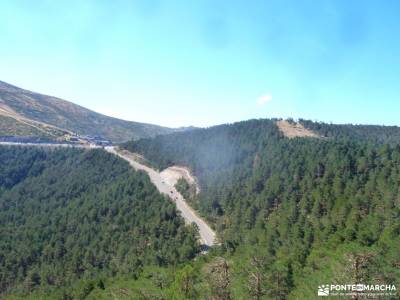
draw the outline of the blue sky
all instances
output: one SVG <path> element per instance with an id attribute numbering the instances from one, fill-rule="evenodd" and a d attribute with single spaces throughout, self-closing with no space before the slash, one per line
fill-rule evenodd
<path id="1" fill-rule="evenodd" d="M 78 0 L 60 1 L 2 0 L 0 6 L 0 80 L 39 92 L 56 96 L 106 114 L 126 119 L 169 126 L 205 126 L 253 118 L 278 117 L 298 117 L 329 122 L 400 125 L 400 2 L 395 0 L 368 1 L 344 0 L 280 0 L 274 1 L 168 0 Z"/>

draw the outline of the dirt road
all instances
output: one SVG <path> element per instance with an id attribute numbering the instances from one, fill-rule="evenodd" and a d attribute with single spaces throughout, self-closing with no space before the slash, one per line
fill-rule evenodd
<path id="1" fill-rule="evenodd" d="M 142 164 L 138 162 L 134 159 L 134 155 L 126 150 L 121 150 L 112 146 L 108 146 L 110 147 L 105 147 L 105 150 L 122 158 L 129 162 L 131 166 L 137 170 L 143 170 L 148 174 L 150 178 L 153 183 L 161 193 L 166 194 L 176 203 L 176 208 L 180 211 L 182 216 L 185 220 L 189 224 L 193 222 L 198 225 L 200 237 L 203 244 L 208 247 L 215 245 L 215 233 L 205 221 L 197 215 L 195 211 L 188 205 L 182 195 L 176 190 L 174 186 L 164 179 L 161 174 L 153 169 Z"/>

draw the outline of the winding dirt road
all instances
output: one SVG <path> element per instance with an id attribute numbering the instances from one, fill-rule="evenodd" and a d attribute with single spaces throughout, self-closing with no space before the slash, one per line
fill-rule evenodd
<path id="1" fill-rule="evenodd" d="M 205 221 L 197 215 L 195 211 L 188 205 L 182 195 L 176 190 L 174 186 L 164 179 L 160 173 L 153 169 L 140 163 L 135 160 L 135 156 L 131 153 L 125 150 L 121 150 L 112 146 L 108 146 L 110 147 L 105 147 L 105 150 L 120 157 L 125 160 L 129 162 L 132 167 L 137 170 L 142 170 L 146 172 L 149 176 L 153 184 L 156 186 L 160 193 L 167 194 L 175 203 L 177 208 L 181 213 L 182 217 L 185 219 L 186 223 L 191 224 L 193 221 L 198 227 L 201 240 L 204 246 L 209 247 L 215 245 L 215 233 Z"/>

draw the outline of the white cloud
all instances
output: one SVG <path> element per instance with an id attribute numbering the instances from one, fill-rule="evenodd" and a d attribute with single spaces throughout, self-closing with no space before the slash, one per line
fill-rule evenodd
<path id="1" fill-rule="evenodd" d="M 257 99 L 256 103 L 259 105 L 263 105 L 271 101 L 272 99 L 272 95 L 270 94 L 265 94 L 261 96 Z"/>

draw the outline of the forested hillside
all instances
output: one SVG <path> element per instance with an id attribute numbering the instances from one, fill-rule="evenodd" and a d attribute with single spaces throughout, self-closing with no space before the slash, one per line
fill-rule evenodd
<path id="1" fill-rule="evenodd" d="M 315 299 L 318 285 L 325 284 L 368 283 L 400 284 L 400 146 L 397 139 L 400 134 L 399 127 L 337 127 L 303 122 L 304 126 L 330 138 L 284 138 L 277 129 L 274 120 L 252 120 L 238 123 L 136 141 L 124 145 L 128 150 L 142 154 L 155 166 L 161 169 L 173 164 L 184 165 L 190 168 L 199 179 L 201 186 L 201 193 L 193 199 L 194 204 L 217 228 L 221 241 L 221 255 L 225 258 L 229 267 L 230 285 L 224 285 L 225 292 L 233 299 Z"/>
<path id="2" fill-rule="evenodd" d="M 190 226 L 185 226 L 172 203 L 164 196 L 160 195 L 144 173 L 136 172 L 124 161 L 101 150 L 79 150 L 69 149 L 47 150 L 24 147 L 7 147 L 1 146 L 0 154 L 0 298 L 4 298 L 5 294 L 19 295 L 23 298 L 33 291 L 33 299 L 41 299 L 50 292 L 49 299 L 85 299 L 95 288 L 102 289 L 107 288 L 106 280 L 113 278 L 138 278 L 144 268 L 172 266 L 191 260 L 198 251 L 197 230 Z"/>
<path id="3" fill-rule="evenodd" d="M 304 120 L 300 119 L 299 121 L 302 125 L 324 137 L 330 138 L 351 140 L 355 141 L 366 142 L 378 144 L 382 144 L 386 143 L 391 144 L 400 144 L 400 127 L 396 126 L 363 125 L 341 124 L 342 125 L 334 124 L 328 124 L 320 122 L 313 122 L 308 120 Z"/>
<path id="4" fill-rule="evenodd" d="M 396 142 L 397 128 L 377 128 L 369 132 L 367 127 L 359 128 L 356 135 L 347 127 L 321 125 L 326 134 L 313 127 L 323 138 L 285 138 L 276 126 L 275 120 L 251 120 L 244 122 L 201 129 L 127 143 L 123 147 L 143 155 L 155 167 L 161 169 L 175 164 L 189 167 L 199 179 L 202 191 L 196 195 L 190 185 L 180 180 L 177 186 L 195 207 L 217 230 L 221 244 L 207 254 L 195 257 L 197 246 L 194 227 L 184 227 L 172 204 L 157 193 L 145 174 L 131 171 L 126 163 L 100 150 L 92 151 L 63 150 L 47 151 L 24 148 L 1 148 L 0 182 L 1 280 L 3 290 L 11 288 L 13 295 L 7 299 L 25 299 L 25 293 L 31 292 L 28 299 L 277 299 L 315 299 L 318 286 L 322 284 L 393 284 L 400 287 L 400 145 Z M 384 138 L 377 139 L 377 132 L 392 132 Z"/>

